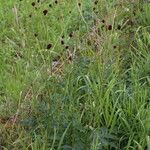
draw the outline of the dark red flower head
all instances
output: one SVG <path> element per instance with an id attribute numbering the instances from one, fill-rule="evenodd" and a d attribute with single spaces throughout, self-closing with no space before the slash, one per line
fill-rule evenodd
<path id="1" fill-rule="evenodd" d="M 44 10 L 43 13 L 45 15 L 47 15 L 48 11 L 49 10 Z"/>
<path id="2" fill-rule="evenodd" d="M 67 49 L 69 49 L 69 46 L 64 47 Z"/>
<path id="3" fill-rule="evenodd" d="M 78 3 L 79 8 L 81 5 L 81 3 Z"/>
<path id="4" fill-rule="evenodd" d="M 35 6 L 35 2 L 32 2 L 32 6 L 34 7 Z"/>
<path id="5" fill-rule="evenodd" d="M 47 49 L 50 49 L 52 46 L 52 44 L 48 44 L 47 47 Z"/>
<path id="6" fill-rule="evenodd" d="M 112 30 L 112 25 L 108 25 L 107 29 L 110 30 Z"/>
<path id="7" fill-rule="evenodd" d="M 96 5 L 98 4 L 98 0 L 97 0 L 93 3 Z"/>

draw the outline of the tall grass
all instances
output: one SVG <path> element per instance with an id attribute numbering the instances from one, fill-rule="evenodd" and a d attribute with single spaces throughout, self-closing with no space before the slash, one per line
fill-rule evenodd
<path id="1" fill-rule="evenodd" d="M 150 55 L 149 51 L 150 45 L 150 5 L 148 1 L 131 1 L 127 0 L 123 1 L 118 0 L 107 1 L 103 0 L 97 1 L 85 0 L 81 1 L 74 1 L 64 0 L 52 1 L 42 0 L 33 2 L 33 1 L 15 0 L 7 2 L 0 0 L 0 27 L 1 31 L 0 36 L 0 140 L 0 149 L 9 150 L 25 150 L 29 149 L 34 150 L 125 150 L 150 150 L 150 142 L 149 138 L 150 134 L 150 111 L 149 107 L 150 97 Z"/>

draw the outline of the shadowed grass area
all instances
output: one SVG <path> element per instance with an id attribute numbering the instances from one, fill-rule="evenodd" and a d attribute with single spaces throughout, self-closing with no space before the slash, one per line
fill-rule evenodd
<path id="1" fill-rule="evenodd" d="M 84 0 L 80 1 L 60 0 L 51 1 L 45 0 L 39 0 L 35 1 L 27 0 L 13 0 L 8 2 L 0 0 L 0 85 L 0 149 L 9 150 L 136 150 L 150 150 L 150 108 L 150 51 L 150 4 L 148 1 L 136 0 L 98 0 L 100 1 Z"/>

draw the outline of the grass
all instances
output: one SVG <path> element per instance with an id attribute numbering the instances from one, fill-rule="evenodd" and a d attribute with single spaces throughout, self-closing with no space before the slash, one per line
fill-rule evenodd
<path id="1" fill-rule="evenodd" d="M 149 50 L 150 46 L 150 6 L 149 1 L 135 0 L 101 0 L 97 1 L 87 0 L 78 1 L 62 0 L 54 1 L 42 0 L 36 1 L 26 0 L 20 0 L 4 1 L 0 0 L 0 27 L 1 31 L 0 36 L 0 149 L 9 150 L 137 150 L 150 150 L 150 82 L 150 54 Z"/>

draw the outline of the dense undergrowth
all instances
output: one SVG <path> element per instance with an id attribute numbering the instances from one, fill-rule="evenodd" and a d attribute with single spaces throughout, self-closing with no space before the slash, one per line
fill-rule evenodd
<path id="1" fill-rule="evenodd" d="M 16 0 L 8 1 L 0 0 L 0 85 L 0 149 L 9 150 L 113 150 L 150 150 L 150 84 L 150 5 L 148 1 L 136 0 L 100 0 L 96 1 L 88 0 L 57 0 L 53 1 L 43 0 L 34 1 L 28 0 Z"/>

